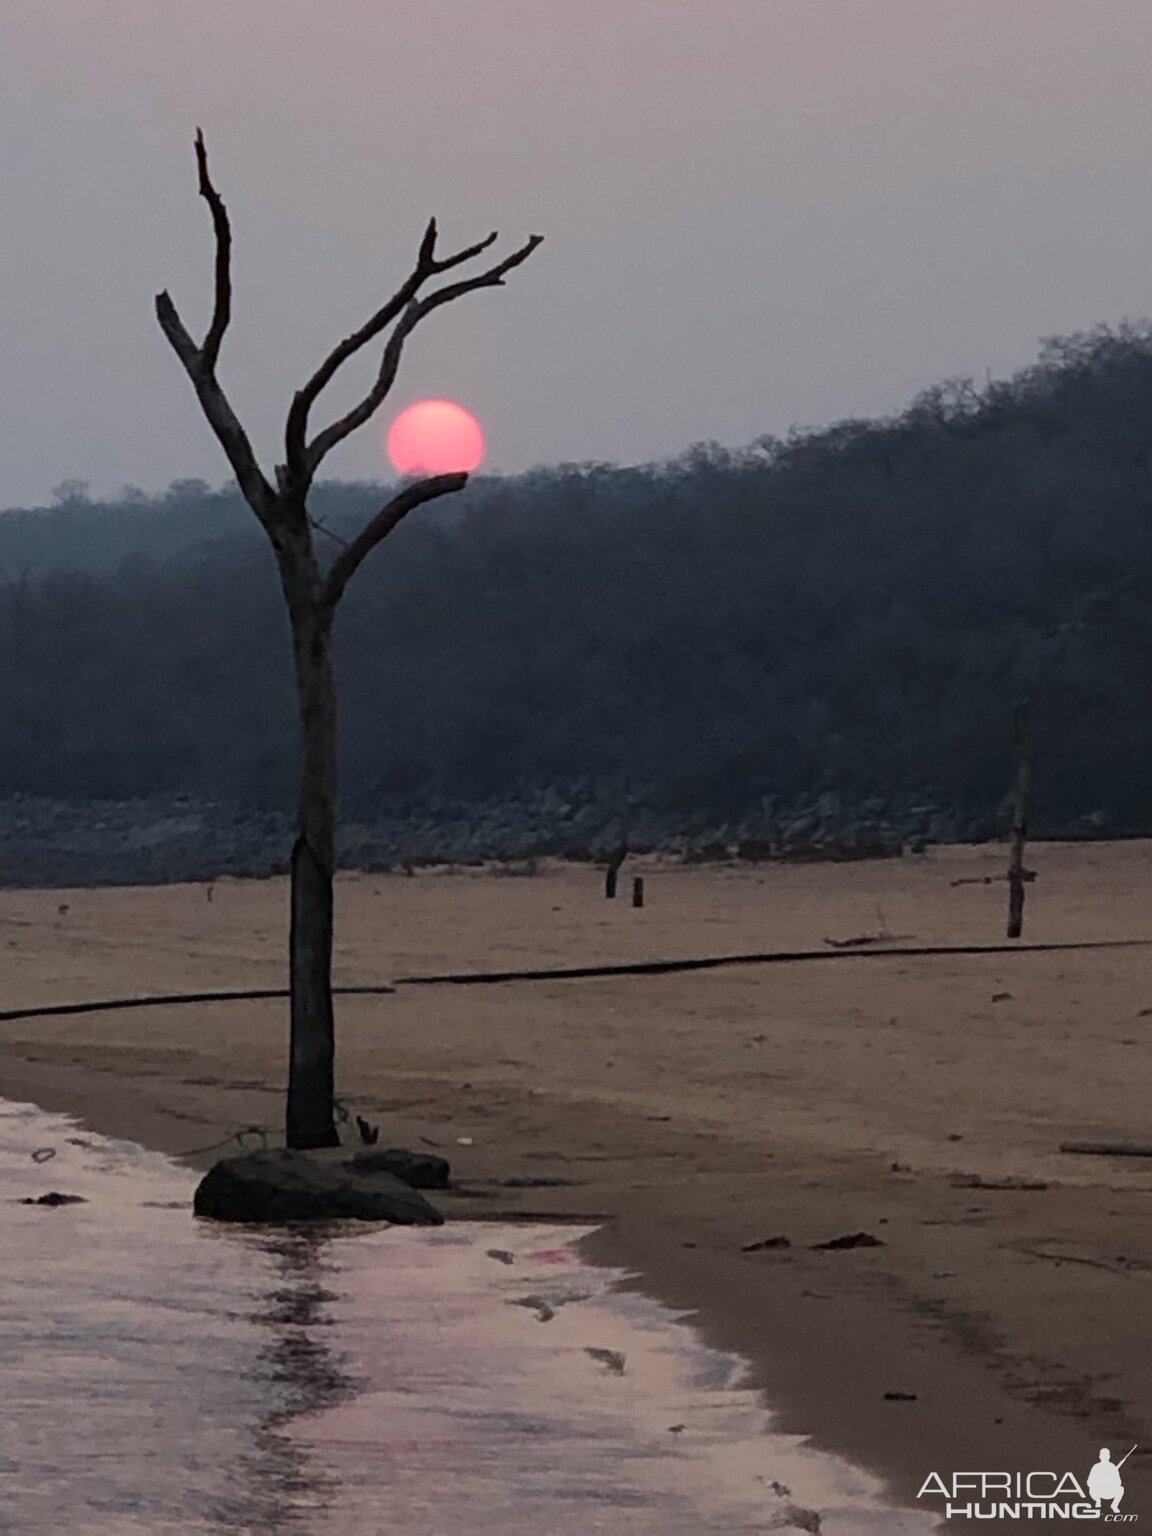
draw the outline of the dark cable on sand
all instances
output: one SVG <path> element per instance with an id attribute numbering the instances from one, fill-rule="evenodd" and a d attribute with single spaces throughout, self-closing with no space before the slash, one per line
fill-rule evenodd
<path id="1" fill-rule="evenodd" d="M 759 952 L 662 960 L 606 963 L 570 967 L 426 974 L 396 977 L 391 985 L 335 986 L 332 990 L 336 996 L 375 996 L 392 994 L 401 986 L 494 984 L 521 981 L 547 981 L 633 975 L 644 976 L 745 965 L 931 956 L 1010 955 L 1064 951 L 1081 951 L 1151 946 L 1152 938 L 1045 943 L 834 949 Z M 285 999 L 291 995 L 287 989 L 255 989 L 145 996 L 0 1010 L 0 1022 L 128 1009 L 214 1002 Z"/>
<path id="2" fill-rule="evenodd" d="M 1058 951 L 1089 950 L 1152 945 L 1152 938 L 1044 943 L 868 948 L 839 948 L 816 950 L 776 951 L 663 960 L 607 963 L 583 966 L 500 971 L 447 973 L 395 977 L 395 986 L 443 984 L 466 985 L 531 980 L 562 980 L 624 975 L 651 975 L 743 965 L 951 955 L 1005 955 Z"/>
<path id="3" fill-rule="evenodd" d="M 202 1003 L 281 999 L 290 998 L 289 989 L 245 989 L 129 997 L 54 1005 L 47 1005 L 0 1011 L 0 1022 L 39 1017 L 61 1016 L 128 1009 Z M 332 988 L 335 995 L 385 995 L 395 992 L 395 985 L 339 986 Z"/>

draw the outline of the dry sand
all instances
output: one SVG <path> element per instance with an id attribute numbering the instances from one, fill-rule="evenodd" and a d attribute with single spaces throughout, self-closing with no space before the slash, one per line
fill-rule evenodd
<path id="1" fill-rule="evenodd" d="M 384 1143 L 442 1146 L 459 1177 L 486 1195 L 444 1203 L 458 1213 L 530 1212 L 611 1218 L 591 1243 L 596 1254 L 641 1270 L 645 1287 L 673 1305 L 695 1309 L 708 1340 L 746 1355 L 785 1426 L 882 1473 L 909 1499 L 930 1470 L 1068 1468 L 1084 1480 L 1100 1446 L 1142 1445 L 1126 1465 L 1126 1509 L 1152 1520 L 1152 1161 L 1061 1154 L 1066 1137 L 1152 1138 L 1152 948 L 979 956 L 830 958 L 827 962 L 475 987 L 423 986 L 339 1002 L 339 1089 L 352 1108 L 381 1123 Z M 1005 886 L 950 882 L 1003 869 L 1004 850 L 983 848 L 848 866 L 693 868 L 647 863 L 648 907 L 604 902 L 594 869 L 548 866 L 532 877 L 441 871 L 342 878 L 338 893 L 337 981 L 364 985 L 406 974 L 801 948 L 881 929 L 919 944 L 1000 942 Z M 0 1023 L 0 1095 L 73 1112 L 97 1129 L 208 1163 L 211 1145 L 247 1123 L 278 1124 L 283 1109 L 285 1005 L 257 1001 Z M 203 887 L 0 893 L 1 1008 L 185 989 L 284 985 L 285 883 L 220 881 L 210 902 Z M 1025 940 L 1038 942 L 1151 937 L 1152 843 L 1034 847 Z M 832 1252 L 810 1246 L 856 1230 L 876 1235 L 884 1246 Z M 483 1183 L 526 1176 L 570 1181 L 532 1190 Z M 792 1245 L 746 1252 L 743 1246 L 779 1235 Z M 1043 1188 L 980 1188 L 979 1182 L 1018 1181 Z"/>

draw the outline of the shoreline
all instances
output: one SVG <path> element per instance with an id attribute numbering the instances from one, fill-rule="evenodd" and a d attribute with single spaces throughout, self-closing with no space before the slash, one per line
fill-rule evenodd
<path id="1" fill-rule="evenodd" d="M 1145 1442 L 1126 1468 L 1127 1510 L 1152 1510 L 1152 1346 L 1138 1320 L 1152 1266 L 1147 1221 L 1152 1172 L 1135 1161 L 1061 1156 L 1063 1134 L 1139 1133 L 1149 1088 L 1139 1016 L 1152 1002 L 1152 974 L 1142 950 L 948 958 L 870 956 L 870 966 L 747 968 L 699 976 L 619 977 L 460 989 L 425 987 L 341 1003 L 338 1071 L 342 1092 L 381 1129 L 381 1143 L 437 1147 L 479 1197 L 432 1197 L 449 1219 L 515 1215 L 604 1222 L 584 1246 L 595 1261 L 637 1272 L 633 1286 L 684 1312 L 705 1342 L 742 1357 L 780 1427 L 875 1473 L 909 1506 L 928 1473 L 1059 1466 L 1085 1476 L 1100 1444 Z M 283 1004 L 267 1003 L 21 1021 L 0 1025 L 0 1094 L 71 1113 L 91 1126 L 205 1166 L 219 1151 L 187 1155 L 245 1124 L 277 1125 L 282 1109 Z M 158 903 L 153 892 L 78 893 L 88 925 L 53 926 L 57 893 L 0 892 L 0 921 L 17 974 L 6 994 L 25 1007 L 140 977 L 139 913 L 148 912 L 153 979 L 264 982 L 278 963 L 271 954 L 284 891 L 273 882 L 254 891 L 216 891 L 233 920 L 205 935 L 203 893 L 188 887 Z M 921 889 L 891 888 L 908 870 L 798 872 L 776 893 L 695 873 L 661 879 L 664 931 L 644 930 L 640 954 L 715 947 L 717 906 L 731 947 L 766 913 L 783 942 L 814 935 L 805 903 L 851 932 L 875 897 L 901 933 L 972 938 L 972 891 L 930 922 Z M 405 927 L 393 973 L 440 965 L 446 941 L 456 961 L 516 961 L 545 952 L 550 910 L 573 907 L 573 933 L 552 934 L 549 958 L 634 958 L 638 937 L 558 874 L 551 882 L 419 880 L 425 937 Z M 1034 938 L 1104 937 L 1114 903 L 1152 872 L 1152 850 L 1142 844 L 1125 869 L 1112 850 L 1092 853 L 1107 900 L 1099 910 L 1030 911 Z M 350 932 L 340 960 L 342 979 L 363 979 L 378 942 L 370 879 L 344 882 Z M 1084 894 L 1083 851 L 1045 853 L 1057 891 L 1072 873 Z M 836 1251 L 813 1246 L 861 1230 L 882 1246 Z M 532 1189 L 490 1182 L 528 1177 L 554 1181 Z M 791 1246 L 744 1247 L 786 1236 Z"/>
<path id="2" fill-rule="evenodd" d="M 577 1244 L 591 1263 L 630 1272 L 620 1287 L 649 1296 L 678 1313 L 705 1344 L 741 1359 L 777 1430 L 800 1438 L 878 1477 L 895 1502 L 917 1510 L 916 1494 L 928 1472 L 975 1467 L 1029 1467 L 1039 1444 L 1044 1465 L 1080 1467 L 1086 1439 L 1139 1439 L 1140 1427 L 1116 1402 L 1095 1400 L 1088 1383 L 1011 1380 L 1023 1355 L 962 1307 L 933 1309 L 909 1290 L 902 1265 L 886 1263 L 883 1250 L 817 1254 L 802 1246 L 747 1255 L 732 1240 L 732 1205 L 751 1200 L 750 1175 L 735 1173 L 714 1177 L 716 1214 L 709 1219 L 668 1174 L 644 1180 L 662 1160 L 682 1169 L 696 1154 L 669 1141 L 649 1151 L 649 1167 L 630 1159 L 634 1188 L 609 1195 L 598 1178 L 534 1189 L 506 1188 L 503 1180 L 524 1177 L 563 1178 L 587 1171 L 589 1160 L 601 1161 L 617 1176 L 619 1154 L 602 1152 L 478 1161 L 476 1172 L 462 1173 L 462 1149 L 441 1144 L 467 1194 L 434 1190 L 429 1197 L 448 1220 L 590 1224 L 598 1229 Z M 102 1085 L 100 1113 L 81 1107 L 88 1095 L 66 1086 L 53 1087 L 41 1072 L 14 1072 L 0 1049 L 5 1090 L 47 1109 L 72 1114 L 93 1132 L 136 1141 L 201 1170 L 230 1148 L 188 1155 L 187 1114 L 141 1105 L 131 1078 Z M 796 1228 L 799 1204 L 807 1204 L 809 1234 L 850 1227 L 861 1195 L 846 1184 L 834 1200 L 806 1200 L 803 1180 L 769 1189 L 779 1226 Z M 551 1115 L 556 1142 L 568 1143 L 563 1111 Z M 406 1089 L 435 1098 L 436 1083 L 406 1080 Z M 538 1098 L 508 1106 L 522 1114 L 540 1110 Z M 912 1391 L 916 1401 L 887 1401 L 884 1393 Z M 423 1145 L 421 1136 L 396 1136 L 397 1143 Z M 598 1146 L 606 1148 L 613 1129 L 606 1122 Z M 1035 1396 L 1051 1395 L 1056 1412 Z M 259 1108 L 249 1088 L 243 1103 Z M 488 1179 L 501 1184 L 481 1193 Z"/>
<path id="3" fill-rule="evenodd" d="M 220 1414 L 232 1412 L 230 1447 L 253 1440 L 231 1518 L 246 1530 L 239 1504 L 276 1502 L 289 1525 L 295 1492 L 346 1530 L 359 1529 L 386 1505 L 398 1528 L 419 1532 L 428 1509 L 408 1504 L 412 1452 L 453 1529 L 584 1532 L 588 1495 L 663 1535 L 796 1529 L 928 1536 L 934 1521 L 896 1508 L 860 1469 L 774 1430 L 758 1393 L 743 1385 L 740 1360 L 714 1351 L 656 1299 L 620 1293 L 619 1271 L 596 1263 L 579 1250 L 586 1224 L 475 1222 L 434 1228 L 384 1228 L 366 1242 L 353 1223 L 313 1244 L 299 1231 L 260 1229 L 205 1233 L 187 1220 L 194 1170 L 127 1142 L 103 1138 L 70 1117 L 0 1100 L 9 1194 L 35 1200 L 43 1176 L 37 1154 L 52 1145 L 55 1179 L 82 1201 L 63 1221 L 29 1208 L 14 1214 L 19 1238 L 0 1276 L 21 1416 L 12 1464 L 58 1464 L 79 1446 L 77 1477 L 57 1484 L 52 1524 L 64 1530 L 112 1485 L 152 1510 L 205 1495 L 203 1440 L 220 1447 Z M 148 1445 L 147 1469 L 117 1447 L 118 1419 L 94 1411 L 108 1394 L 120 1405 L 143 1355 L 145 1393 L 131 1392 L 131 1412 Z M 25 1476 L 13 1490 L 22 1527 L 37 1525 L 38 1481 Z M 175 1396 L 189 1416 L 179 1436 L 149 1440 L 148 1426 L 171 1419 Z M 92 1289 L 117 1299 L 111 1340 L 106 1313 L 88 1318 Z M 134 1350 L 119 1351 L 127 1304 Z M 219 1328 L 230 1328 L 228 1359 L 221 1361 Z M 78 1244 L 86 1256 L 82 1267 L 66 1262 Z M 627 1380 L 601 1385 L 604 1370 Z M 50 1369 L 62 1352 L 65 1375 Z"/>

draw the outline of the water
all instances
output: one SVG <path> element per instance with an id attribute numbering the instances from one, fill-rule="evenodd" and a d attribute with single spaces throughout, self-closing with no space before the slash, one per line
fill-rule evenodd
<path id="1" fill-rule="evenodd" d="M 14 1536 L 219 1536 L 220 1532 L 324 1536 L 585 1536 L 601 1530 L 631 1536 L 728 1536 L 819 1527 L 827 1536 L 916 1536 L 937 1528 L 927 1516 L 886 1507 L 879 1487 L 864 1473 L 774 1431 L 757 1394 L 742 1386 L 739 1362 L 706 1349 L 673 1313 L 642 1297 L 613 1289 L 621 1274 L 585 1265 L 573 1247 L 577 1229 L 453 1224 L 437 1229 L 345 1227 L 277 1232 L 212 1226 L 190 1216 L 193 1174 L 156 1153 L 84 1132 L 68 1119 L 0 1101 L 0 1370 L 0 1532 Z M 17 1203 L 52 1190 L 82 1195 L 87 1203 L 48 1208 Z"/>

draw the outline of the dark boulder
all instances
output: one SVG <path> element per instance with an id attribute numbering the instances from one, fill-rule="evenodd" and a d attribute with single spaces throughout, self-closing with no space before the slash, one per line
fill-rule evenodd
<path id="1" fill-rule="evenodd" d="M 340 1148 L 317 1152 L 271 1149 L 229 1157 L 218 1161 L 203 1178 L 194 1195 L 195 1214 L 217 1220 L 256 1223 L 287 1223 L 301 1221 L 348 1219 L 405 1224 L 440 1225 L 444 1219 L 415 1189 L 386 1170 L 362 1165 L 363 1154 Z"/>
<path id="2" fill-rule="evenodd" d="M 450 1166 L 447 1160 L 434 1154 L 416 1152 L 401 1148 L 382 1148 L 371 1147 L 356 1151 L 352 1159 L 352 1166 L 363 1171 L 388 1173 L 415 1189 L 448 1189 L 450 1180 Z"/>

